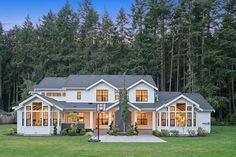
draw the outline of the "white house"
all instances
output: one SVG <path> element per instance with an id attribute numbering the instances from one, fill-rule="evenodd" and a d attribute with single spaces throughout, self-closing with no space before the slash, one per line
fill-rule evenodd
<path id="1" fill-rule="evenodd" d="M 124 75 L 71 75 L 67 77 L 45 77 L 39 84 L 34 86 L 30 92 L 31 96 L 19 104 L 15 109 L 17 112 L 17 130 L 18 134 L 27 135 L 49 135 L 53 133 L 53 126 L 56 125 L 59 134 L 62 128 L 70 126 L 73 123 L 79 123 L 84 128 L 96 129 L 98 122 L 96 108 L 97 104 L 106 104 L 106 111 L 101 114 L 99 122 L 102 129 L 108 129 L 109 124 L 113 122 L 114 127 L 118 126 L 118 122 L 121 118 L 117 114 L 120 108 L 120 92 L 122 89 L 124 82 Z M 154 81 L 150 75 L 125 75 L 125 86 L 127 91 L 130 117 L 129 118 L 130 127 L 137 123 L 138 129 L 160 130 L 164 129 L 173 130 L 178 130 L 182 133 L 187 133 L 188 129 L 195 130 L 200 127 L 210 133 L 211 127 L 211 121 L 210 119 L 213 109 L 205 99 L 200 94 L 196 93 L 164 92 L 159 91 Z"/>

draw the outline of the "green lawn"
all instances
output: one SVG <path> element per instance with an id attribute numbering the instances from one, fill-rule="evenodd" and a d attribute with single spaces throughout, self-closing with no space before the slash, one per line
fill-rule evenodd
<path id="1" fill-rule="evenodd" d="M 168 142 L 164 143 L 88 143 L 86 137 L 71 137 L 67 136 L 61 137 L 32 137 L 10 136 L 6 136 L 4 135 L 9 129 L 15 125 L 0 125 L 0 157 L 64 157 L 87 156 L 120 157 L 147 157 L 151 156 L 156 157 L 192 157 L 190 156 L 199 157 L 236 157 L 236 127 L 213 127 L 213 132 L 210 137 L 192 138 L 174 138 L 176 137 L 163 138 Z"/>

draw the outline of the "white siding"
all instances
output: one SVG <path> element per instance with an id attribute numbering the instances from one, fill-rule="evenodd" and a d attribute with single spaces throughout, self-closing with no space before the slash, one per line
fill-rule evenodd
<path id="1" fill-rule="evenodd" d="M 137 85 L 132 88 L 128 91 L 129 95 L 129 101 L 132 103 L 140 103 L 138 102 L 136 102 L 136 90 L 147 90 L 148 92 L 148 101 L 146 102 L 140 102 L 142 103 L 154 103 L 155 101 L 155 93 L 153 88 L 144 83 L 141 83 Z"/>
<path id="2" fill-rule="evenodd" d="M 197 112 L 196 117 L 196 121 L 197 127 L 201 127 L 202 128 L 208 132 L 212 131 L 211 130 L 211 112 Z"/>
<path id="3" fill-rule="evenodd" d="M 26 126 L 26 114 L 24 114 L 25 118 L 24 116 L 25 121 L 24 122 L 24 126 L 22 126 L 22 112 L 24 111 L 24 107 L 20 108 L 22 109 L 17 110 L 17 132 L 18 134 L 27 135 L 48 135 L 53 134 L 53 126 Z M 35 98 L 25 104 L 25 106 L 30 105 L 34 102 L 42 102 L 42 105 L 47 106 L 49 106 L 49 111 L 52 109 L 52 111 L 59 111 L 53 107 L 51 107 L 50 106 L 50 105 L 43 101 L 37 98 Z M 60 127 L 62 126 L 58 125 L 57 129 L 58 133 L 59 133 L 61 129 Z M 49 116 L 48 119 L 50 121 L 51 121 Z M 59 114 L 60 116 L 60 113 Z M 32 118 L 32 115 L 31 116 Z M 32 121 L 31 122 L 32 124 Z"/>

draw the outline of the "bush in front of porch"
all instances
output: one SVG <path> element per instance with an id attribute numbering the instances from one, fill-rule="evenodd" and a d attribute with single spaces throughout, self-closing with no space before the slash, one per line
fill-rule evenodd
<path id="1" fill-rule="evenodd" d="M 111 125 L 110 123 L 109 128 L 107 132 L 108 135 L 117 136 L 133 136 L 138 135 L 139 132 L 137 128 L 137 124 L 136 122 L 134 128 L 130 127 L 132 128 L 130 128 L 125 132 L 122 131 L 124 130 L 120 130 L 117 128 L 113 127 L 113 122 L 111 122 Z"/>

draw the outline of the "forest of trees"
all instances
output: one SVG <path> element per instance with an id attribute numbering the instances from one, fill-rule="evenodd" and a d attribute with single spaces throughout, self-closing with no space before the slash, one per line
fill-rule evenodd
<path id="1" fill-rule="evenodd" d="M 28 96 L 28 92 L 32 86 L 47 76 L 67 76 L 71 74 L 124 74 L 147 74 L 152 75 L 160 91 L 200 92 L 215 109 L 214 116 L 221 120 L 233 115 L 236 116 L 236 95 L 235 91 L 236 69 L 236 0 L 180 0 L 177 2 L 174 0 L 134 0 L 128 15 L 122 7 L 114 21 L 105 9 L 103 15 L 99 15 L 92 5 L 90 0 L 85 0 L 76 8 L 72 9 L 68 2 L 56 14 L 49 10 L 48 14 L 43 16 L 38 24 L 34 25 L 30 19 L 30 15 L 27 16 L 23 25 L 14 27 L 8 31 L 4 30 L 0 22 L 0 106 L 8 111 L 22 100 Z"/>

